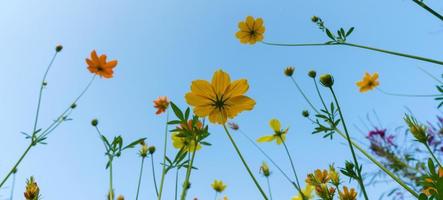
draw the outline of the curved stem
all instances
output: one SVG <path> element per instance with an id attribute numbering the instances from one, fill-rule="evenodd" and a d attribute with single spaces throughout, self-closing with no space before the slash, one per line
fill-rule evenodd
<path id="1" fill-rule="evenodd" d="M 270 182 L 269 177 L 266 177 L 267 183 L 269 194 L 270 200 L 272 200 L 272 195 Z"/>
<path id="2" fill-rule="evenodd" d="M 152 171 L 153 181 L 157 197 L 159 196 L 159 190 L 158 192 L 156 177 L 154 165 L 154 154 L 151 154 L 151 163 Z"/>
<path id="3" fill-rule="evenodd" d="M 384 94 L 393 96 L 410 97 L 437 97 L 442 95 L 432 94 L 434 95 L 421 95 L 411 94 L 407 94 L 395 93 L 387 92 L 379 88 L 376 88 L 378 91 Z"/>
<path id="4" fill-rule="evenodd" d="M 423 143 L 428 151 L 431 155 L 432 157 L 439 166 L 441 168 L 443 167 L 440 162 L 437 158 L 433 152 L 430 148 L 428 144 L 427 143 Z"/>
<path id="5" fill-rule="evenodd" d="M 194 151 L 192 151 L 192 154 L 190 162 L 188 165 L 186 174 L 181 195 L 181 200 L 185 200 L 186 196 L 188 190 L 190 185 L 189 182 L 190 177 L 193 165 L 193 164 L 195 157 L 197 146 L 197 144 L 199 143 L 195 142 Z"/>
<path id="6" fill-rule="evenodd" d="M 167 142 L 168 125 L 169 115 L 169 109 L 167 109 L 166 114 L 166 122 L 164 136 L 164 145 L 163 152 L 164 150 L 163 159 L 162 174 L 161 176 L 160 187 L 158 195 L 158 200 L 161 200 L 163 188 L 164 183 L 165 179 L 166 171 L 166 165 L 165 167 L 166 160 Z"/>
<path id="7" fill-rule="evenodd" d="M 257 188 L 258 189 L 265 200 L 269 200 L 268 199 L 264 191 L 259 184 L 249 167 L 242 155 L 234 140 L 233 139 L 226 126 L 226 124 L 223 124 L 223 127 L 230 141 L 234 147 L 238 155 L 247 171 Z"/>
<path id="8" fill-rule="evenodd" d="M 140 167 L 139 176 L 137 189 L 136 196 L 136 200 L 138 200 L 139 192 L 142 178 L 143 170 L 143 168 L 145 157 L 142 157 L 141 165 Z"/>
<path id="9" fill-rule="evenodd" d="M 443 16 L 428 6 L 422 1 L 424 0 L 411 0 L 415 3 L 433 15 L 443 21 Z"/>
<path id="10" fill-rule="evenodd" d="M 264 150 L 260 148 L 260 146 L 255 143 L 249 136 L 240 129 L 239 128 L 239 132 L 251 142 L 266 158 L 276 167 L 289 182 L 297 189 L 297 187 L 296 183 L 292 180 L 291 179 L 279 166 Z"/>
<path id="11" fill-rule="evenodd" d="M 358 162 L 358 160 L 355 154 L 355 153 L 351 140 L 343 115 L 340 105 L 334 91 L 332 87 L 329 87 L 330 90 L 332 94 L 340 116 L 341 120 L 346 136 L 347 142 L 348 140 L 349 147 L 351 151 L 354 162 L 355 165 L 357 170 L 358 176 L 358 180 L 357 180 L 360 186 L 364 196 L 366 200 L 368 200 L 368 198 L 367 194 L 361 173 L 361 168 Z"/>

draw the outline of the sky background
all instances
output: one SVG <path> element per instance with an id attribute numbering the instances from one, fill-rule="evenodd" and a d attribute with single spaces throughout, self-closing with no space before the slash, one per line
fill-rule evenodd
<path id="1" fill-rule="evenodd" d="M 442 51 L 443 23 L 409 1 L 403 0 L 384 1 L 380 0 L 364 1 L 339 0 L 335 1 L 289 1 L 235 0 L 155 1 L 146 0 L 116 1 L 92 0 L 58 1 L 17 0 L 13 1 L 0 1 L 0 72 L 0 125 L 1 129 L 0 152 L 0 174 L 4 176 L 29 143 L 20 132 L 32 130 L 39 85 L 46 66 L 54 52 L 54 46 L 60 43 L 65 47 L 56 60 L 48 78 L 48 86 L 44 93 L 39 127 L 45 127 L 63 111 L 85 86 L 91 77 L 84 60 L 93 49 L 119 61 L 113 80 L 98 79 L 80 102 L 72 115 L 73 121 L 64 124 L 50 135 L 47 146 L 41 145 L 31 150 L 18 169 L 15 199 L 22 199 L 25 180 L 32 175 L 36 177 L 44 199 L 85 199 L 89 200 L 104 199 L 108 188 L 108 174 L 105 170 L 104 148 L 89 121 L 97 117 L 105 136 L 121 135 L 128 141 L 146 136 L 149 144 L 157 146 L 155 157 L 157 178 L 160 179 L 160 161 L 165 115 L 157 116 L 151 102 L 159 96 L 166 95 L 179 106 L 185 107 L 184 95 L 189 89 L 191 81 L 197 79 L 210 79 L 214 71 L 222 69 L 230 73 L 232 79 L 247 78 L 250 85 L 248 95 L 257 101 L 254 111 L 241 113 L 235 120 L 247 134 L 254 138 L 271 133 L 268 122 L 273 117 L 279 118 L 284 126 L 290 127 L 287 143 L 296 163 L 296 169 L 300 177 L 318 168 L 325 168 L 332 163 L 339 167 L 351 156 L 343 140 L 337 136 L 334 140 L 323 139 L 320 135 L 312 135 L 313 125 L 299 114 L 308 107 L 288 78 L 283 75 L 283 69 L 290 65 L 296 67 L 295 78 L 319 107 L 312 82 L 305 74 L 313 68 L 319 73 L 332 73 L 335 78 L 335 87 L 353 137 L 367 146 L 363 135 L 352 126 L 365 127 L 360 121 L 375 109 L 383 125 L 391 129 L 401 125 L 405 107 L 410 108 L 421 121 L 433 120 L 438 112 L 435 108 L 437 103 L 430 98 L 403 98 L 387 96 L 375 91 L 363 94 L 359 93 L 355 84 L 366 71 L 380 73 L 381 88 L 388 91 L 425 94 L 434 93 L 435 82 L 417 68 L 421 67 L 438 76 L 442 66 L 348 47 L 314 47 L 296 48 L 267 46 L 260 44 L 252 46 L 240 44 L 235 37 L 238 22 L 249 15 L 263 18 L 266 26 L 265 40 L 271 42 L 325 42 L 326 38 L 309 19 L 313 15 L 319 15 L 331 29 L 356 27 L 349 41 L 443 60 Z M 221 179 L 228 184 L 225 194 L 232 199 L 261 199 L 221 127 L 211 126 L 209 140 L 213 145 L 198 152 L 195 163 L 199 170 L 193 172 L 188 198 L 213 199 L 214 193 L 210 186 L 214 179 Z M 116 194 L 124 194 L 127 199 L 135 199 L 136 186 L 140 160 L 136 149 L 128 151 L 114 162 Z M 260 164 L 266 159 L 246 140 L 234 132 L 234 137 L 260 182 L 264 185 L 265 179 L 258 174 Z M 271 181 L 274 199 L 289 199 L 296 193 L 272 166 Z M 290 167 L 282 146 L 263 144 L 263 148 L 289 173 Z M 154 194 L 150 166 L 146 165 L 142 186 L 141 199 L 154 199 Z M 173 176 L 169 175 L 166 180 L 165 199 L 173 199 Z M 369 194 L 374 200 L 392 184 L 369 188 Z M 443 4 L 435 0 L 428 0 L 429 5 L 443 12 Z M 0 191 L 5 200 L 9 195 L 9 188 Z M 169 155 L 176 153 L 169 144 Z M 364 168 L 371 171 L 371 165 L 366 164 Z"/>

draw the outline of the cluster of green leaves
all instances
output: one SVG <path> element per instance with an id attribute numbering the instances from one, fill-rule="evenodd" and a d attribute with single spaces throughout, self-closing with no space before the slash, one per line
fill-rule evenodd
<path id="1" fill-rule="evenodd" d="M 358 180 L 359 178 L 358 173 L 359 175 L 358 171 L 362 172 L 362 166 L 355 166 L 355 164 L 354 163 L 350 161 L 346 161 L 345 164 L 345 168 L 341 168 L 340 170 L 342 174 L 350 178 L 351 179 Z"/>
<path id="2" fill-rule="evenodd" d="M 109 157 L 107 164 L 106 163 L 106 168 L 107 170 L 115 157 L 120 157 L 122 153 L 124 150 L 133 148 L 138 144 L 145 140 L 147 138 L 141 138 L 134 141 L 125 146 L 123 143 L 123 138 L 121 135 L 115 136 L 113 137 L 112 142 L 108 142 L 111 141 L 99 132 L 100 137 L 104 144 L 106 150 L 105 155 Z"/>
<path id="3" fill-rule="evenodd" d="M 423 176 L 421 181 L 420 183 L 423 187 L 425 189 L 430 193 L 430 197 L 423 193 L 421 194 L 420 195 L 419 200 L 438 200 L 443 199 L 443 176 L 441 170 L 443 169 L 440 169 L 436 170 L 437 166 L 436 167 L 432 159 L 428 159 L 428 170 L 429 170 L 428 174 Z"/>
<path id="4" fill-rule="evenodd" d="M 316 118 L 314 122 L 317 126 L 312 133 L 313 134 L 321 133 L 322 131 L 325 135 L 323 137 L 323 138 L 330 137 L 330 139 L 332 139 L 335 132 L 335 130 L 340 122 L 340 119 L 337 119 L 337 116 L 338 110 L 335 106 L 333 102 L 330 105 L 330 111 L 328 108 L 320 109 L 320 113 L 315 115 Z"/>
<path id="5" fill-rule="evenodd" d="M 316 23 L 320 30 L 324 31 L 326 34 L 326 35 L 332 40 L 325 43 L 328 44 L 338 44 L 345 43 L 347 38 L 347 37 L 351 35 L 355 28 L 353 27 L 349 28 L 346 32 L 344 28 L 341 28 L 336 31 L 336 35 L 328 28 L 326 27 L 324 22 L 321 18 L 317 17 L 313 17 L 313 22 Z"/>
<path id="6" fill-rule="evenodd" d="M 435 100 L 441 102 L 438 104 L 438 108 L 441 108 L 439 107 L 443 106 L 443 84 L 441 85 L 437 85 L 436 87 L 438 91 L 440 94 L 440 96 L 436 97 L 435 96 Z M 443 74 L 441 75 L 442 77 L 443 80 Z"/>

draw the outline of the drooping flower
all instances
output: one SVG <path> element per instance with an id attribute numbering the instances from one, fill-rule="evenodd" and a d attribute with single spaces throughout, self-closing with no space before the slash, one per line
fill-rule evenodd
<path id="1" fill-rule="evenodd" d="M 154 109 L 155 108 L 157 109 L 156 114 L 158 115 L 165 112 L 168 107 L 170 102 L 169 101 L 168 97 L 164 96 L 161 96 L 159 97 L 155 100 L 153 101 L 154 105 Z"/>
<path id="2" fill-rule="evenodd" d="M 171 136 L 173 146 L 177 149 L 182 149 L 182 147 L 185 152 L 194 152 L 195 150 L 199 150 L 201 149 L 201 145 L 199 144 L 198 143 L 196 147 L 196 142 L 187 138 L 178 136 L 179 133 L 174 132 Z"/>
<path id="3" fill-rule="evenodd" d="M 225 124 L 228 118 L 233 118 L 243 111 L 253 109 L 255 105 L 255 101 L 252 99 L 244 95 L 249 88 L 247 80 L 243 79 L 236 80 L 231 82 L 230 75 L 220 69 L 214 73 L 211 84 L 205 80 L 196 80 L 191 83 L 191 91 L 186 94 L 185 98 L 188 104 L 194 107 L 194 112 L 196 116 L 203 117 L 209 116 L 210 123 Z"/>
<path id="4" fill-rule="evenodd" d="M 238 26 L 239 30 L 236 34 L 236 36 L 240 41 L 243 44 L 248 44 L 248 43 L 252 45 L 263 40 L 264 36 L 265 28 L 263 24 L 263 19 L 261 18 L 253 19 L 255 18 L 251 16 L 247 16 L 245 20 L 246 21 L 243 21 L 239 22 Z"/>
<path id="5" fill-rule="evenodd" d="M 26 200 L 39 200 L 40 198 L 40 190 L 38 185 L 35 181 L 34 177 L 31 176 L 26 182 L 25 193 L 24 191 L 24 196 Z"/>
<path id="6" fill-rule="evenodd" d="M 379 75 L 378 73 L 375 73 L 372 75 L 366 72 L 362 80 L 356 83 L 356 84 L 359 88 L 359 91 L 362 93 L 372 90 L 378 86 L 379 84 L 379 79 L 378 81 Z"/>
<path id="7" fill-rule="evenodd" d="M 88 66 L 88 69 L 90 72 L 105 78 L 112 78 L 113 76 L 113 68 L 115 68 L 117 64 L 117 60 L 113 60 L 108 62 L 106 61 L 107 57 L 105 54 L 98 56 L 95 50 L 93 50 L 90 55 L 90 58 L 86 58 L 86 62 Z"/>
<path id="8" fill-rule="evenodd" d="M 224 184 L 223 181 L 219 180 L 214 180 L 214 181 L 211 185 L 211 186 L 216 192 L 220 193 L 224 191 L 226 189 L 227 185 Z"/>
<path id="9" fill-rule="evenodd" d="M 281 144 L 286 140 L 286 135 L 288 131 L 289 128 L 284 129 L 281 129 L 281 125 L 279 120 L 277 119 L 274 119 L 270 120 L 270 127 L 273 129 L 274 133 L 275 134 L 263 136 L 257 139 L 257 142 L 263 143 L 264 142 L 271 142 L 276 139 L 276 143 L 280 145 Z"/>
<path id="10" fill-rule="evenodd" d="M 301 196 L 300 194 L 291 198 L 291 200 L 310 200 L 314 199 L 313 190 L 314 190 L 314 186 L 310 185 L 311 184 L 306 184 L 305 188 L 302 190 L 303 196 L 306 198 L 304 199 L 302 198 L 302 194 Z"/>
<path id="11" fill-rule="evenodd" d="M 342 191 L 339 192 L 339 199 L 342 200 L 356 200 L 357 194 L 354 188 L 351 188 L 350 190 L 345 186 L 344 186 Z"/>

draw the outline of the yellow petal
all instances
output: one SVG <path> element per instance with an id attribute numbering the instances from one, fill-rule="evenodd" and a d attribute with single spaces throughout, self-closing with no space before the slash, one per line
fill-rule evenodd
<path id="1" fill-rule="evenodd" d="M 227 119 L 227 115 L 225 110 L 215 109 L 213 109 L 209 115 L 209 121 L 212 123 L 222 124 L 226 123 Z"/>
<path id="2" fill-rule="evenodd" d="M 226 103 L 227 110 L 227 114 L 229 118 L 233 118 L 238 114 L 243 111 L 248 110 L 252 110 L 256 104 L 254 100 L 246 96 L 237 96 L 230 98 Z"/>
<path id="3" fill-rule="evenodd" d="M 218 97 L 221 97 L 224 93 L 226 89 L 230 84 L 231 81 L 230 78 L 229 74 L 221 70 L 219 70 L 215 72 L 212 79 L 212 86 L 214 89 Z"/>
<path id="4" fill-rule="evenodd" d="M 188 104 L 194 106 L 204 106 L 211 105 L 212 103 L 211 99 L 210 99 L 207 97 L 200 95 L 197 94 L 193 92 L 190 92 L 185 95 L 185 99 Z"/>
<path id="5" fill-rule="evenodd" d="M 266 142 L 270 142 L 275 139 L 275 136 L 271 135 L 266 135 L 268 136 L 263 136 L 257 139 L 257 142 L 261 143 Z"/>
<path id="6" fill-rule="evenodd" d="M 191 87 L 191 92 L 201 96 L 206 97 L 210 99 L 215 99 L 215 95 L 214 90 L 210 83 L 208 81 L 204 80 L 196 80 L 192 82 Z"/>
<path id="7" fill-rule="evenodd" d="M 271 119 L 269 123 L 270 123 L 270 127 L 276 132 L 280 131 L 281 129 L 281 125 L 278 119 Z"/>
<path id="8" fill-rule="evenodd" d="M 251 16 L 247 16 L 246 20 L 246 24 L 247 24 L 249 30 L 253 30 L 255 21 L 253 17 Z"/>
<path id="9" fill-rule="evenodd" d="M 254 30 L 256 30 L 260 29 L 263 25 L 263 19 L 261 18 L 257 18 L 255 21 L 254 26 Z"/>
<path id="10" fill-rule="evenodd" d="M 212 111 L 214 108 L 213 106 L 209 105 L 202 105 L 198 106 L 195 106 L 194 111 L 195 115 L 199 116 L 200 117 L 205 117 L 209 115 Z"/>
<path id="11" fill-rule="evenodd" d="M 225 94 L 225 97 L 228 98 L 234 97 L 242 95 L 248 91 L 249 87 L 248 83 L 246 79 L 241 79 L 239 80 L 233 81 L 228 88 Z"/>

